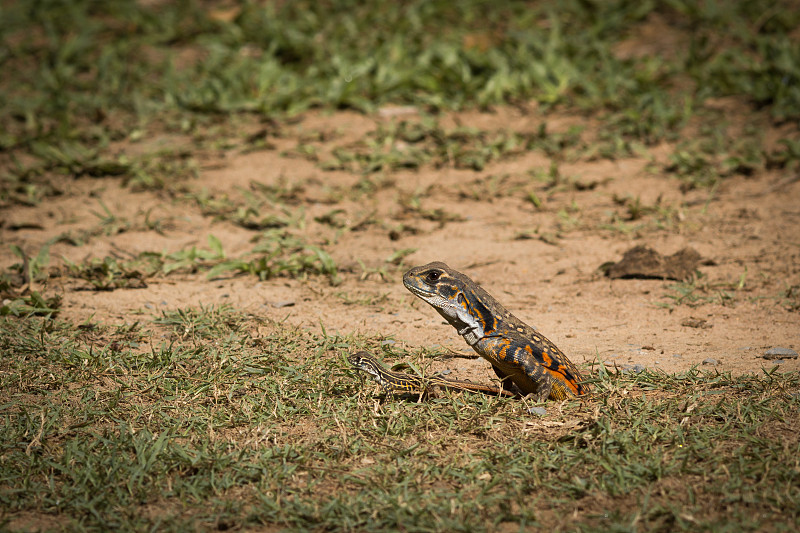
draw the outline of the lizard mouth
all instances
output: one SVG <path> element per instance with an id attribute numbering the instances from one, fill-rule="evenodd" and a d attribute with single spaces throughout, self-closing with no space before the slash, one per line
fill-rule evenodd
<path id="1" fill-rule="evenodd" d="M 427 290 L 411 284 L 404 282 L 405 287 L 410 291 L 416 295 L 422 297 L 431 297 L 437 294 L 433 291 Z"/>

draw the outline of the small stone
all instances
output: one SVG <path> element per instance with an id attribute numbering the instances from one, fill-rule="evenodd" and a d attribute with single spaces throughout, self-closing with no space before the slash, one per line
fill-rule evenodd
<path id="1" fill-rule="evenodd" d="M 545 407 L 533 406 L 528 409 L 528 413 L 532 415 L 542 416 L 546 416 L 547 412 L 547 411 Z"/>
<path id="2" fill-rule="evenodd" d="M 271 306 L 275 308 L 279 308 L 290 307 L 295 305 L 295 301 L 276 301 L 278 302 L 273 302 L 272 301 Z"/>
<path id="3" fill-rule="evenodd" d="M 682 354 L 673 354 L 672 357 L 675 358 L 682 358 Z"/>
<path id="4" fill-rule="evenodd" d="M 787 359 L 798 359 L 798 353 L 794 350 L 788 348 L 780 347 L 769 348 L 764 354 L 763 357 L 765 359 L 780 359 L 778 358 Z"/>
<path id="5" fill-rule="evenodd" d="M 624 365 L 622 368 L 623 373 L 635 373 L 637 374 L 642 372 L 646 370 L 646 366 L 639 364 L 636 364 L 632 365 Z"/>
<path id="6" fill-rule="evenodd" d="M 776 360 L 772 360 L 772 363 L 778 365 L 783 364 L 786 362 L 782 359 L 774 359 Z"/>
<path id="7" fill-rule="evenodd" d="M 695 328 L 699 328 L 706 329 L 714 327 L 704 319 L 693 317 L 689 317 L 681 320 L 681 326 Z"/>
<path id="8" fill-rule="evenodd" d="M 707 358 L 702 361 L 703 366 L 704 365 L 713 366 L 719 365 L 718 360 L 717 360 L 713 358 Z"/>
<path id="9" fill-rule="evenodd" d="M 381 346 L 387 346 L 395 344 L 397 342 L 394 340 L 389 339 L 381 341 Z"/>
<path id="10" fill-rule="evenodd" d="M 145 303 L 144 306 L 144 307 L 148 309 L 152 309 L 154 308 L 153 304 L 149 303 Z"/>

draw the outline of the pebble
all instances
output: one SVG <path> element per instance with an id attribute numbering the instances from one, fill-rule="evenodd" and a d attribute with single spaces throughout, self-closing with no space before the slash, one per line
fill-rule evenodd
<path id="1" fill-rule="evenodd" d="M 272 301 L 271 306 L 275 308 L 279 308 L 290 307 L 295 305 L 295 301 L 276 301 L 278 302 L 273 302 Z"/>
<path id="2" fill-rule="evenodd" d="M 682 358 L 682 354 L 673 354 L 672 357 L 675 358 Z"/>
<path id="3" fill-rule="evenodd" d="M 633 365 L 624 365 L 622 368 L 623 373 L 640 373 L 646 370 L 645 366 L 640 364 L 637 364 Z"/>
<path id="4" fill-rule="evenodd" d="M 144 306 L 144 307 L 148 309 L 152 309 L 154 308 L 153 304 L 149 303 L 145 303 Z"/>
<path id="5" fill-rule="evenodd" d="M 528 409 L 528 413 L 532 415 L 542 416 L 546 416 L 547 412 L 547 411 L 545 407 L 533 406 Z"/>
<path id="6" fill-rule="evenodd" d="M 703 366 L 704 365 L 715 366 L 719 364 L 718 360 L 717 360 L 713 358 L 707 358 L 702 361 Z"/>
<path id="7" fill-rule="evenodd" d="M 394 340 L 389 339 L 381 341 L 381 346 L 387 346 L 395 344 L 397 342 Z"/>
<path id="8" fill-rule="evenodd" d="M 778 365 L 783 364 L 786 362 L 782 359 L 774 359 L 776 360 L 772 360 L 772 363 Z"/>
<path id="9" fill-rule="evenodd" d="M 798 358 L 798 353 L 794 350 L 788 348 L 780 347 L 775 347 L 769 349 L 764 353 L 763 358 L 768 359 L 784 359 L 788 358 L 790 359 L 794 359 Z"/>

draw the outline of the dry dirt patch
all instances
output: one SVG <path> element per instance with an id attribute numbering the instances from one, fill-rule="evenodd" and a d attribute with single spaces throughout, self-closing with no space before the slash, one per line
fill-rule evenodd
<path id="1" fill-rule="evenodd" d="M 126 322 L 167 309 L 225 304 L 315 330 L 383 336 L 412 347 L 438 345 L 461 353 L 470 351 L 438 317 L 404 290 L 399 281 L 403 268 L 439 259 L 471 276 L 518 316 L 541 330 L 579 363 L 597 361 L 620 366 L 641 365 L 674 373 L 698 365 L 721 371 L 756 372 L 777 364 L 762 358 L 764 350 L 778 346 L 798 350 L 800 335 L 796 294 L 800 279 L 800 209 L 793 199 L 800 198 L 800 183 L 769 171 L 724 179 L 716 190 L 681 191 L 679 181 L 652 171 L 646 157 L 566 163 L 559 168 L 563 179 L 555 186 L 530 178 L 550 164 L 539 152 L 522 153 L 496 162 L 479 171 L 443 166 L 365 174 L 321 170 L 321 161 L 338 147 L 351 145 L 375 129 L 408 117 L 366 116 L 352 113 L 312 114 L 284 127 L 271 150 L 230 154 L 180 187 L 218 201 L 245 202 L 253 182 L 294 191 L 284 206 L 274 206 L 304 220 L 297 233 L 328 251 L 340 269 L 340 284 L 333 286 L 323 278 L 258 280 L 251 276 L 225 275 L 209 281 L 202 272 L 150 277 L 142 289 L 119 289 L 112 292 L 78 290 L 86 285 L 68 277 L 54 278 L 43 289 L 63 295 L 61 318 L 76 321 Z M 258 232 L 205 212 L 203 206 L 183 195 L 129 191 L 113 179 L 65 179 L 60 185 L 66 193 L 35 206 L 5 208 L 0 235 L 4 268 L 16 262 L 7 245 L 16 244 L 31 253 L 58 234 L 85 232 L 87 243 L 77 247 L 61 242 L 51 246 L 54 267 L 64 258 L 76 263 L 102 257 L 132 258 L 145 251 L 175 251 L 206 246 L 208 234 L 219 238 L 229 258 L 248 252 Z M 597 268 L 605 262 L 619 260 L 625 251 L 641 243 L 667 256 L 689 246 L 708 259 L 694 285 L 660 280 L 608 280 Z M 537 113 L 503 108 L 495 113 L 460 113 L 441 119 L 490 131 L 534 131 L 545 118 Z M 483 361 L 458 358 L 443 363 L 458 376 L 483 380 L 492 373 Z M 97 230 L 101 204 L 127 225 L 120 231 Z M 316 158 L 289 156 L 309 138 L 317 145 Z M 622 196 L 647 208 L 635 220 Z M 386 262 L 395 252 L 412 249 L 399 267 Z M 798 370 L 798 360 L 786 359 L 780 370 Z M 548 118 L 548 124 L 575 121 L 574 117 Z M 531 191 L 542 201 L 538 208 L 528 201 Z M 691 320 L 703 320 L 704 327 L 691 327 Z"/>

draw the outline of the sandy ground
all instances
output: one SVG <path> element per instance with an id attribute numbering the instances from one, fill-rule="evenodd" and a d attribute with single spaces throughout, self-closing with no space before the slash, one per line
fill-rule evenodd
<path id="1" fill-rule="evenodd" d="M 532 172 L 547 171 L 551 162 L 542 152 L 527 152 L 492 163 L 481 171 L 429 166 L 369 176 L 374 187 L 361 193 L 359 172 L 323 170 L 316 161 L 287 155 L 302 139 L 315 138 L 320 161 L 337 146 L 346 146 L 391 120 L 415 120 L 415 116 L 385 117 L 345 113 L 311 114 L 283 128 L 272 149 L 252 152 L 234 151 L 201 160 L 199 177 L 180 184 L 187 193 L 133 192 L 117 179 L 57 178 L 64 194 L 31 207 L 10 206 L 0 210 L 0 266 L 7 268 L 18 261 L 8 247 L 15 243 L 33 255 L 50 238 L 66 232 L 94 232 L 85 245 L 54 244 L 50 268 L 58 268 L 65 258 L 75 263 L 110 256 L 126 260 L 146 251 L 179 251 L 194 246 L 207 249 L 207 235 L 219 237 L 229 258 L 249 252 L 258 233 L 203 213 L 191 194 L 245 203 L 251 182 L 294 187 L 298 192 L 282 206 L 264 207 L 266 213 L 298 212 L 305 223 L 291 231 L 328 251 L 339 266 L 341 283 L 333 287 L 323 276 L 304 279 L 274 278 L 263 282 L 252 276 L 226 276 L 208 281 L 204 273 L 179 272 L 147 278 L 146 288 L 90 291 L 85 281 L 57 275 L 38 289 L 63 296 L 60 318 L 78 324 L 87 320 L 116 324 L 150 318 L 164 309 L 228 304 L 254 314 L 329 333 L 381 336 L 411 348 L 439 346 L 465 355 L 472 352 L 439 315 L 404 289 L 400 280 L 404 269 L 438 259 L 472 277 L 521 319 L 538 328 L 578 364 L 595 361 L 627 368 L 637 364 L 673 373 L 698 365 L 705 371 L 759 372 L 779 365 L 780 371 L 798 371 L 798 359 L 767 360 L 764 351 L 776 347 L 800 350 L 800 181 L 785 173 L 769 171 L 724 178 L 715 190 L 697 189 L 681 192 L 680 181 L 659 171 L 672 147 L 656 146 L 640 157 L 559 164 L 563 182 L 554 188 L 530 177 Z M 691 246 L 703 257 L 693 303 L 675 303 L 677 281 L 653 279 L 608 279 L 598 269 L 602 263 L 619 260 L 625 251 L 641 243 L 667 255 Z M 443 125 L 458 123 L 492 131 L 535 131 L 544 119 L 556 131 L 580 120 L 506 108 L 492 113 L 461 113 L 442 118 Z M 486 362 L 477 359 L 446 358 L 433 364 L 437 371 L 448 367 L 457 377 L 484 380 L 494 376 Z M 100 201 L 128 226 L 121 232 L 99 230 Z M 626 195 L 653 209 L 633 221 L 616 199 Z M 414 248 L 399 267 L 385 262 L 394 252 Z M 336 209 L 340 228 L 314 220 Z M 539 209 L 525 198 L 531 190 L 543 201 Z M 163 234 L 147 228 L 146 221 L 159 221 Z M 432 209 L 451 216 L 428 217 Z"/>

